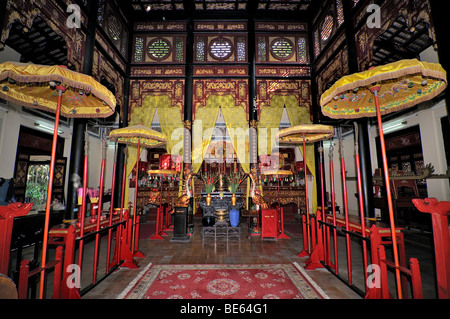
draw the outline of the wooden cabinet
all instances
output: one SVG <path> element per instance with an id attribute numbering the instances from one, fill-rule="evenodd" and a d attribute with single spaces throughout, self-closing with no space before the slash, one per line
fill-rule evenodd
<path id="1" fill-rule="evenodd" d="M 144 206 L 145 206 L 153 201 L 157 207 L 160 203 L 160 195 L 161 188 L 139 187 L 137 195 L 137 212 L 141 212 Z M 178 186 L 174 187 L 164 186 L 162 189 L 162 202 L 167 203 L 173 206 L 173 203 L 177 200 L 178 196 Z"/>
<path id="2" fill-rule="evenodd" d="M 277 233 L 277 215 L 278 213 L 276 209 L 263 209 L 261 215 L 261 238 L 276 238 L 278 234 Z"/>
<path id="3" fill-rule="evenodd" d="M 280 188 L 273 186 L 263 186 L 263 196 L 265 200 L 269 207 L 274 203 L 280 201 L 281 205 L 285 205 L 291 203 L 296 204 L 298 208 L 302 211 L 306 212 L 305 188 L 302 186 L 280 186 Z"/>

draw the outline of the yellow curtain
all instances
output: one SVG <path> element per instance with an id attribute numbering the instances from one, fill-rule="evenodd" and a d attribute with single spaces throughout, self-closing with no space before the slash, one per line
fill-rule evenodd
<path id="1" fill-rule="evenodd" d="M 162 133 L 166 134 L 167 140 L 166 149 L 169 154 L 177 141 L 178 140 L 171 138 L 172 134 L 176 129 L 183 129 L 183 123 L 181 120 L 180 109 L 177 107 L 172 107 L 170 97 L 166 95 L 162 95 L 158 96 L 154 95 L 145 96 L 142 106 L 134 108 L 130 120 L 129 125 L 141 124 L 150 128 L 157 110 Z M 135 167 L 137 158 L 137 146 L 128 145 L 126 177 L 130 175 L 133 168 Z M 129 184 L 126 182 L 125 194 L 124 198 L 128 199 L 129 191 Z M 181 147 L 183 143 L 181 138 Z"/>
<path id="2" fill-rule="evenodd" d="M 222 100 L 221 96 L 211 95 L 207 101 L 206 106 L 198 108 L 195 113 L 195 120 L 192 129 L 192 142 L 193 146 L 192 157 L 192 169 L 194 174 L 197 173 L 200 168 L 203 161 L 204 155 L 210 143 L 213 133 L 214 128 L 216 123 L 220 104 Z"/>
<path id="3" fill-rule="evenodd" d="M 310 118 L 310 113 L 306 107 L 298 107 L 298 102 L 296 96 L 284 96 L 284 100 L 287 112 L 290 122 L 291 126 L 296 126 L 302 124 L 306 124 L 311 123 Z M 306 157 L 303 153 L 303 147 L 301 144 L 299 147 L 301 153 L 307 166 L 311 172 L 313 176 L 312 205 L 312 213 L 315 213 L 317 209 L 317 190 L 316 179 L 315 161 L 314 144 L 306 144 Z"/>
<path id="4" fill-rule="evenodd" d="M 249 143 L 248 129 L 249 125 L 246 116 L 246 111 L 240 106 L 235 106 L 234 98 L 230 95 L 227 95 L 222 97 L 220 106 L 230 139 L 237 156 L 245 173 L 250 173 Z"/>
<path id="5" fill-rule="evenodd" d="M 275 143 L 275 135 L 279 128 L 283 112 L 284 103 L 281 96 L 276 95 L 272 98 L 270 106 L 265 106 L 262 110 L 258 124 L 258 155 L 264 155 L 272 153 L 272 149 Z"/>
<path id="6" fill-rule="evenodd" d="M 250 174 L 249 142 L 249 125 L 246 112 L 241 106 L 235 106 L 234 99 L 231 95 L 223 96 L 224 101 L 221 105 L 221 109 L 230 139 L 239 161 L 245 173 Z M 248 209 L 248 201 L 250 189 L 250 180 L 247 178 L 246 207 Z"/>
<path id="7" fill-rule="evenodd" d="M 270 106 L 263 108 L 261 113 L 260 120 L 258 124 L 258 155 L 270 154 L 275 141 L 273 136 L 269 133 L 271 128 L 278 128 L 280 124 L 284 108 L 285 106 L 292 127 L 304 123 L 311 123 L 308 109 L 305 107 L 299 107 L 297 98 L 293 95 L 274 95 L 271 100 Z M 306 144 L 306 159 L 304 154 L 302 145 L 299 146 L 300 151 L 305 160 L 307 166 L 313 175 L 314 178 L 313 183 L 312 206 L 312 212 L 317 211 L 317 196 L 315 172 L 315 157 L 313 144 Z M 267 148 L 260 144 L 264 141 L 264 132 L 261 128 L 267 128 L 267 138 L 272 139 L 267 142 Z"/>
<path id="8" fill-rule="evenodd" d="M 162 133 L 166 135 L 167 141 L 166 147 L 167 153 L 172 154 L 173 149 L 176 144 L 181 147 L 179 151 L 177 146 L 177 155 L 183 155 L 183 148 L 182 150 L 183 143 L 183 129 L 184 125 L 181 119 L 180 110 L 179 108 L 171 106 L 171 102 L 169 96 L 161 96 L 160 101 L 157 107 L 157 111 L 162 132 Z"/>

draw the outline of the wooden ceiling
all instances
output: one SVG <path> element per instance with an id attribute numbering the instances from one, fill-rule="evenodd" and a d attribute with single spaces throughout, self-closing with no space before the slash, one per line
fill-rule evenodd
<path id="1" fill-rule="evenodd" d="M 373 48 L 373 65 L 381 65 L 397 61 L 403 59 L 407 59 L 418 58 L 419 53 L 420 53 L 434 43 L 433 42 L 429 35 L 429 31 L 427 25 L 423 22 L 418 22 L 414 27 L 408 27 L 408 26 L 404 17 L 401 16 L 395 20 L 390 27 L 375 40 Z"/>
<path id="2" fill-rule="evenodd" d="M 144 21 L 167 17 L 167 20 L 184 17 L 188 17 L 193 14 L 200 18 L 223 19 L 235 17 L 245 17 L 251 12 L 260 18 L 280 20 L 303 16 L 308 18 L 312 17 L 312 12 L 320 7 L 320 1 L 306 0 L 117 0 L 128 16 L 136 21 Z M 29 30 L 18 22 L 14 22 L 10 31 L 6 44 L 21 54 L 21 62 L 29 62 L 50 65 L 67 65 L 67 47 L 64 39 L 53 31 L 43 19 L 37 17 Z M 379 65 L 407 58 L 413 58 L 432 44 L 426 23 L 420 22 L 409 28 L 404 18 L 399 17 L 387 30 L 378 37 L 374 43 L 373 50 L 374 55 L 373 64 Z"/>
<path id="3" fill-rule="evenodd" d="M 13 23 L 9 36 L 5 43 L 13 49 L 21 54 L 21 62 L 31 62 L 36 64 L 51 65 L 67 65 L 67 47 L 63 38 L 57 34 L 48 26 L 46 22 L 39 17 L 36 17 L 30 30 L 18 22 Z"/>
<path id="4" fill-rule="evenodd" d="M 120 0 L 121 4 L 130 7 L 135 16 L 141 19 L 153 15 L 194 15 L 209 14 L 242 15 L 246 15 L 252 12 L 262 15 L 266 14 L 273 15 L 287 14 L 292 15 L 300 13 L 305 14 L 311 6 L 312 0 Z"/>

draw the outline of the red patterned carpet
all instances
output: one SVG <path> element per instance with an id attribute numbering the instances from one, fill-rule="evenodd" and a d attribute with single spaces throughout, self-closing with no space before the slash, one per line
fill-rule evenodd
<path id="1" fill-rule="evenodd" d="M 315 284 L 298 264 L 292 264 L 222 265 L 212 265 L 208 264 L 198 265 L 149 265 L 141 273 L 118 298 L 123 299 L 323 299 L 328 298 L 322 290 Z"/>

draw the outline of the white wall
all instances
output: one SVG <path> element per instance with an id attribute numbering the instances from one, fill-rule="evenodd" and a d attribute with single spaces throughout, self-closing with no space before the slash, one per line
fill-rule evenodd
<path id="1" fill-rule="evenodd" d="M 0 111 L 0 117 L 2 120 L 3 125 L 0 131 L 0 177 L 7 179 L 12 178 L 14 174 L 15 163 L 18 139 L 19 137 L 20 125 L 34 129 L 39 130 L 35 125 L 37 119 L 29 114 L 23 112 L 20 106 L 12 103 L 8 102 L 7 106 L 2 108 Z M 69 127 L 60 126 L 58 130 L 63 132 L 59 136 L 65 139 L 65 145 L 63 153 L 63 156 L 68 158 L 70 157 L 71 133 L 71 128 Z M 51 126 L 55 124 L 41 119 L 38 120 L 44 122 Z M 67 170 L 66 171 L 66 181 L 68 177 Z M 66 186 L 65 193 L 67 190 Z"/>
<path id="2" fill-rule="evenodd" d="M 425 165 L 432 164 L 435 169 L 434 174 L 445 174 L 447 169 L 441 124 L 441 118 L 447 115 L 445 101 L 441 101 L 429 109 L 418 112 L 410 116 L 404 118 L 405 124 L 396 130 L 400 130 L 419 125 L 421 137 L 423 156 Z M 450 191 L 448 179 L 427 179 L 427 185 L 428 197 L 435 197 L 441 201 L 448 201 L 450 198 Z M 369 135 L 371 142 L 370 148 L 371 154 L 376 154 L 375 138 L 378 134 L 378 130 L 375 126 L 369 129 Z M 376 156 L 372 155 L 372 168 L 378 167 Z M 388 125 L 390 122 L 383 123 Z"/>

